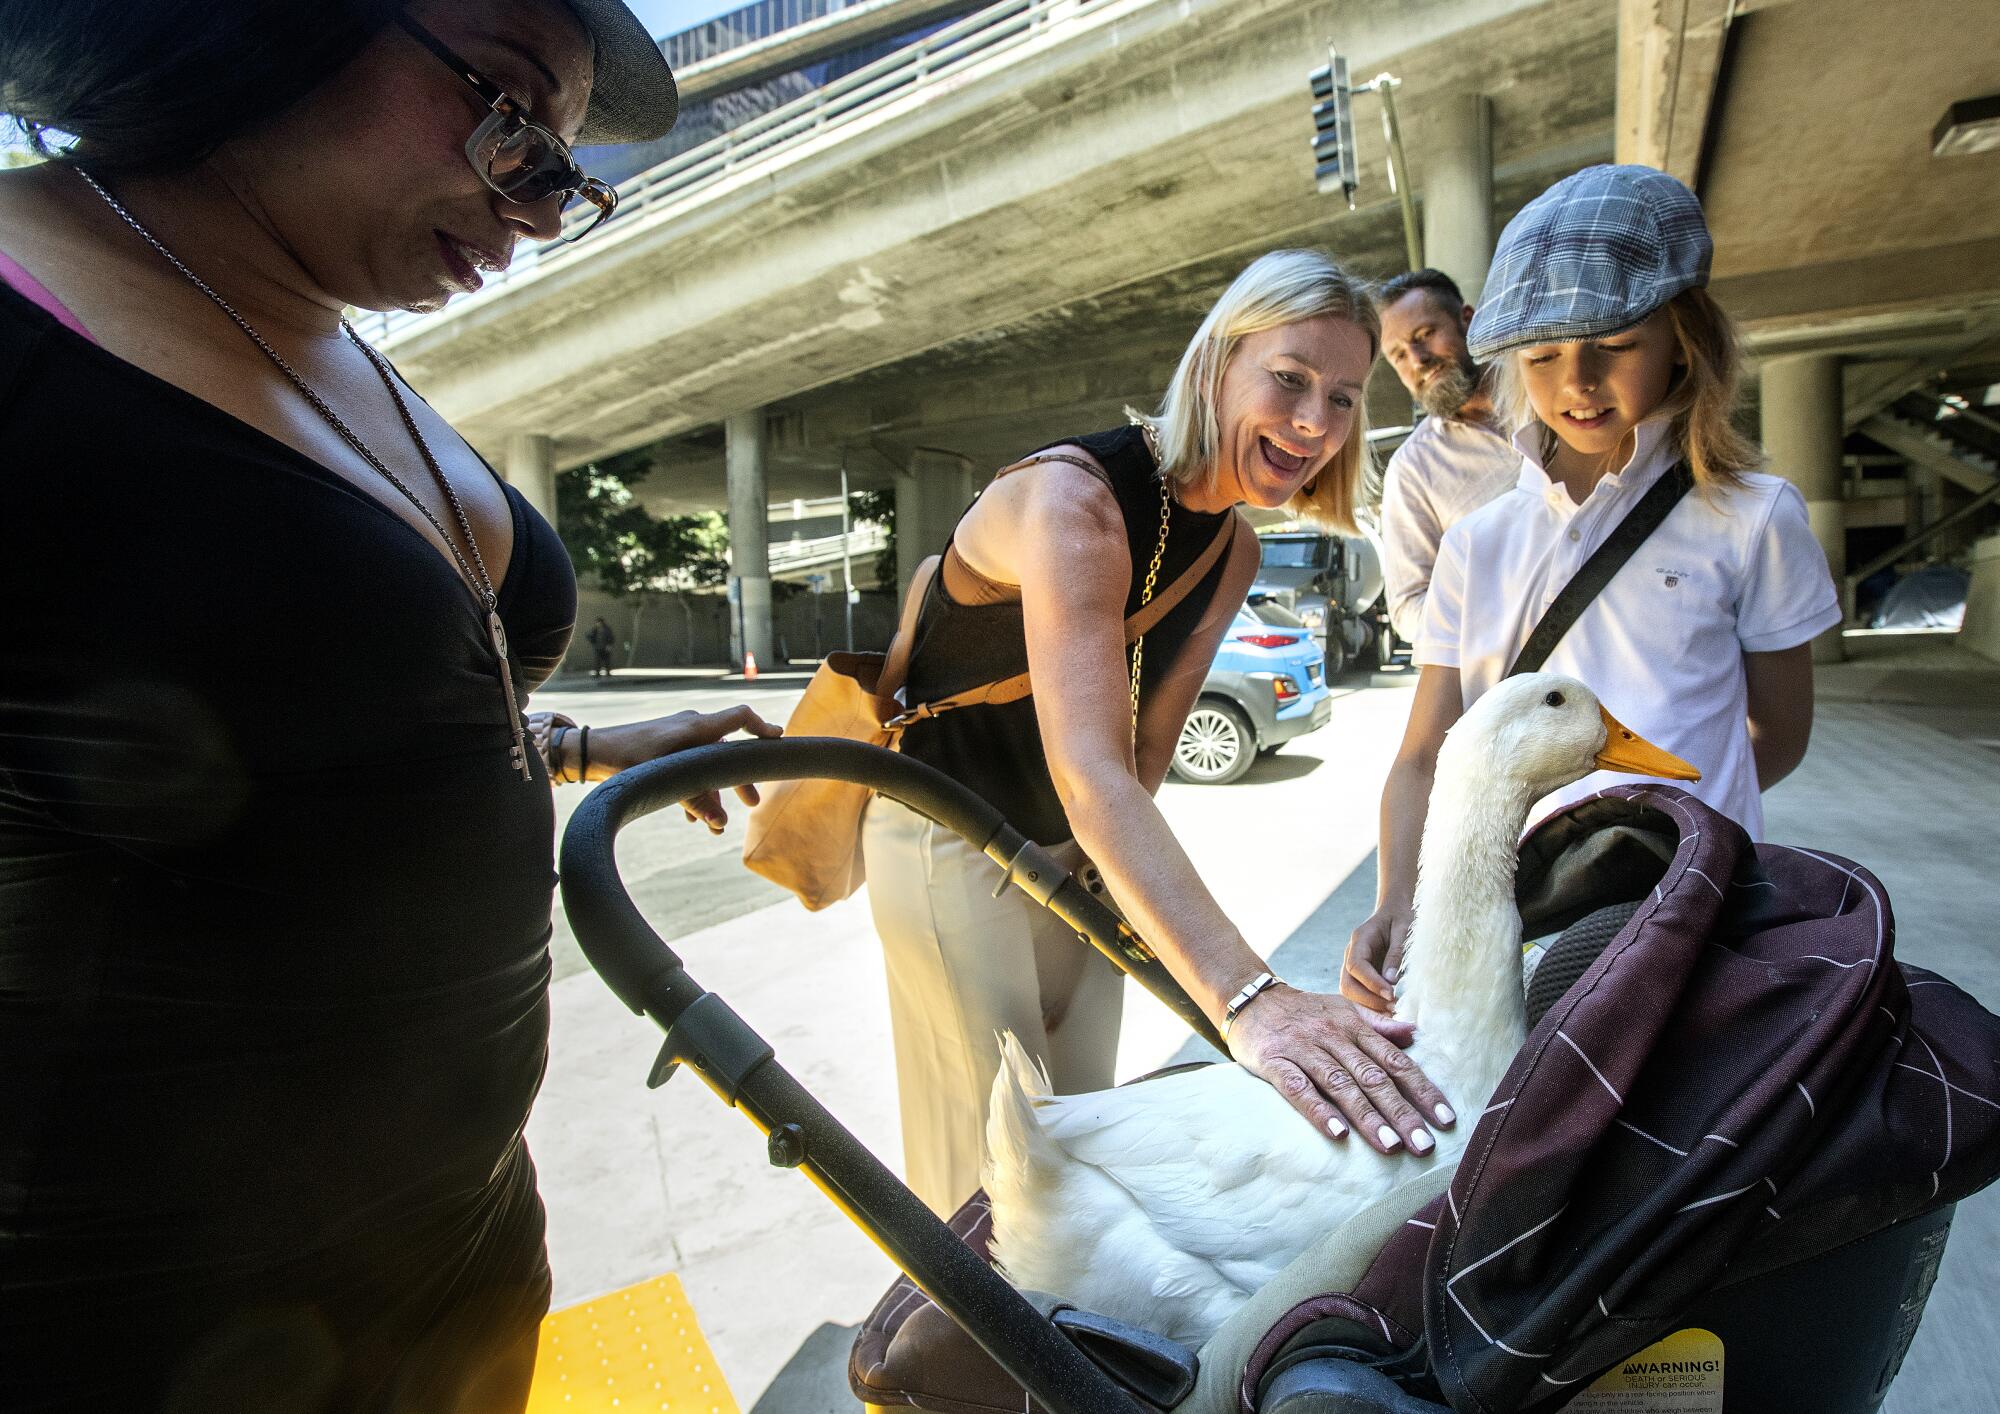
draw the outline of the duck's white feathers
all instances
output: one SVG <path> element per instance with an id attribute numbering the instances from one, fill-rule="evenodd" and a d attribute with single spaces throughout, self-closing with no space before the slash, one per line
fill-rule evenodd
<path id="1" fill-rule="evenodd" d="M 1433 1160 L 1400 1153 L 1356 1163 L 1345 1146 L 1317 1136 L 1269 1085 L 1235 1065 L 1211 1066 L 1091 1095 L 1055 1096 L 1016 1040 L 1007 1035 L 989 1117 L 989 1196 L 993 1199 L 995 1260 L 1016 1285 L 1059 1293 L 1082 1307 L 1143 1324 L 1174 1339 L 1199 1342 L 1298 1254 L 1347 1214 L 1384 1195 Z M 1458 1141 L 1439 1135 L 1453 1152 Z"/>

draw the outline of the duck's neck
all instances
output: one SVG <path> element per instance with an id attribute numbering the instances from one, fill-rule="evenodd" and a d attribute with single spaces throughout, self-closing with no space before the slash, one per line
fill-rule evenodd
<path id="1" fill-rule="evenodd" d="M 1417 1023 L 1427 1051 L 1446 1049 L 1463 1086 L 1484 1089 L 1466 1100 L 1485 1098 L 1526 1035 L 1520 960 L 1520 919 L 1514 895 L 1518 840 L 1533 799 L 1527 788 L 1483 777 L 1459 759 L 1441 759 L 1421 849 L 1412 933 L 1406 953 L 1399 1016 Z"/>

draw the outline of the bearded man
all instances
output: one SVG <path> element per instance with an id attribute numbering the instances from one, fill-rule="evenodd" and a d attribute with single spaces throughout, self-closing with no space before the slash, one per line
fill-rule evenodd
<path id="1" fill-rule="evenodd" d="M 1450 277 L 1433 268 L 1392 277 L 1377 290 L 1382 322 L 1382 355 L 1425 415 L 1389 462 L 1385 478 L 1380 524 L 1387 605 L 1396 634 L 1408 641 L 1416 641 L 1440 540 L 1448 526 L 1516 485 L 1522 458 L 1496 422 L 1487 380 L 1468 352 L 1464 335 L 1474 312 Z"/>

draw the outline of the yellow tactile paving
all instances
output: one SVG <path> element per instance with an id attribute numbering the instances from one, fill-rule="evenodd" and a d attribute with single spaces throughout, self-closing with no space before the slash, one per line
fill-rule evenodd
<path id="1" fill-rule="evenodd" d="M 669 1274 L 548 1315 L 542 1323 L 535 1376 L 527 1414 L 725 1414 L 741 1413 L 700 1330 L 690 1304 L 676 1276 Z"/>

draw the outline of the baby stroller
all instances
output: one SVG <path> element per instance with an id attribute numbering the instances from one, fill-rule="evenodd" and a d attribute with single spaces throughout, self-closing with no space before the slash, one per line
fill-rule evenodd
<path id="1" fill-rule="evenodd" d="M 767 1133 L 772 1163 L 801 1169 L 906 1272 L 863 1326 L 849 1372 L 864 1405 L 941 1411 L 1241 1411 L 1245 1414 L 1441 1414 L 1441 1410 L 1589 1408 L 1605 1370 L 1681 1399 L 1658 1408 L 1740 1411 L 1792 1408 L 1856 1414 L 1877 1408 L 1921 1315 L 1957 1199 L 1985 1186 L 2000 1165 L 2000 1110 L 1951 1099 L 2000 1065 L 2000 1023 L 1948 982 L 1893 964 L 1887 899 L 1865 871 L 1812 852 L 1752 846 L 1737 828 L 1671 787 L 1621 788 L 1556 816 L 1523 844 L 1518 890 L 1529 935 L 1559 935 L 1535 972 L 1530 1037 L 1454 1171 L 1443 1164 L 1306 1253 L 1197 1352 L 1097 1315 L 1014 1290 L 986 1265 L 978 1197 L 947 1227 L 799 1086 L 750 1027 L 689 977 L 636 911 L 617 876 L 612 843 L 623 824 L 689 795 L 753 780 L 827 777 L 861 782 L 954 829 L 1213 1041 L 1207 1022 L 1109 907 L 965 789 L 907 758 L 841 741 L 789 740 L 720 745 L 640 767 L 599 788 L 571 822 L 562 851 L 563 900 L 585 954 L 623 1001 L 667 1031 L 652 1085 L 685 1062 Z"/>

